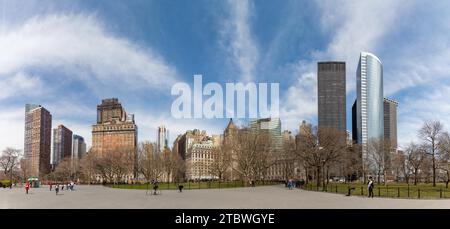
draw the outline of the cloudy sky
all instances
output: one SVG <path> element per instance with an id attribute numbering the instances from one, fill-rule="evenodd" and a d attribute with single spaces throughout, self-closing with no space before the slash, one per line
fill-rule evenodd
<path id="1" fill-rule="evenodd" d="M 424 1 L 403 0 L 381 1 L 306 1 L 244 1 L 192 0 L 153 1 L 143 0 L 126 1 L 110 0 L 88 1 L 64 0 L 40 1 L 0 0 L 0 149 L 9 146 L 23 149 L 24 103 L 37 103 L 47 108 L 53 114 L 53 126 L 63 124 L 86 138 L 91 145 L 91 126 L 96 120 L 96 106 L 103 98 L 118 97 L 129 113 L 134 113 L 139 129 L 139 140 L 155 140 L 157 126 L 164 124 L 170 131 L 171 142 L 178 133 L 195 128 L 204 129 L 213 134 L 221 133 L 226 125 L 226 119 L 173 119 L 170 112 L 171 104 L 176 97 L 170 95 L 171 86 L 176 82 L 193 83 L 193 74 L 203 74 L 203 82 L 280 82 L 280 112 L 283 128 L 296 132 L 302 119 L 317 124 L 316 61 L 337 60 L 347 62 L 347 127 L 351 130 L 351 105 L 355 98 L 356 69 L 360 51 L 372 52 L 380 58 L 384 67 L 384 90 L 385 96 L 399 101 L 398 122 L 400 145 L 416 139 L 417 132 L 424 120 L 439 119 L 450 129 L 450 1 L 436 1 L 431 4 Z"/>

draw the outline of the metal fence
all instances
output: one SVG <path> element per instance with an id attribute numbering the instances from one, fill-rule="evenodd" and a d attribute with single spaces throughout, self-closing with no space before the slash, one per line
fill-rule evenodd
<path id="1" fill-rule="evenodd" d="M 444 185 L 440 185 L 435 187 L 428 185 L 385 185 L 381 184 L 375 186 L 373 190 L 373 197 L 396 198 L 423 199 L 439 199 L 450 198 L 450 189 L 445 187 Z M 336 184 L 330 183 L 322 187 L 319 187 L 314 184 L 311 183 L 304 185 L 300 188 L 310 191 L 318 191 L 332 193 L 344 194 L 348 196 L 352 195 L 361 196 L 369 196 L 369 191 L 367 185 L 357 184 L 342 184 L 340 183 Z"/>

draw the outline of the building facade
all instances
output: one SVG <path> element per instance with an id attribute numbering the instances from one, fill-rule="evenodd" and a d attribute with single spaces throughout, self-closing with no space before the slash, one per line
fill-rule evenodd
<path id="1" fill-rule="evenodd" d="M 396 150 L 398 146 L 397 141 L 397 112 L 398 102 L 384 97 L 384 138 L 390 141 L 390 145 L 391 149 Z"/>
<path id="2" fill-rule="evenodd" d="M 208 139 L 198 143 L 193 143 L 189 149 L 186 155 L 186 178 L 189 180 L 206 180 L 217 179 L 217 177 L 212 174 L 211 170 L 211 166 L 214 161 L 214 156 L 213 151 L 215 147 L 212 140 Z"/>
<path id="3" fill-rule="evenodd" d="M 166 126 L 160 126 L 158 127 L 157 136 L 157 148 L 159 153 L 164 152 L 164 149 L 168 147 L 169 135 L 169 131 L 164 127 Z"/>
<path id="4" fill-rule="evenodd" d="M 368 145 L 369 141 L 372 141 L 384 139 L 384 123 L 383 100 L 383 69 L 382 64 L 378 57 L 370 53 L 365 52 L 361 52 L 357 72 L 357 104 L 356 108 L 357 130 L 357 142 L 361 145 L 363 166 L 363 170 L 368 170 L 364 167 L 369 164 L 368 149 Z"/>
<path id="5" fill-rule="evenodd" d="M 58 125 L 58 127 L 54 129 L 53 130 L 53 145 L 52 160 L 52 164 L 54 168 L 63 160 L 66 158 L 71 158 L 72 152 L 72 131 L 63 125 Z"/>
<path id="6" fill-rule="evenodd" d="M 82 159 L 86 154 L 86 144 L 84 139 L 82 136 L 76 135 L 74 133 L 72 140 L 72 151 L 71 158 L 74 159 Z"/>
<path id="7" fill-rule="evenodd" d="M 101 104 L 97 106 L 97 123 L 92 128 L 92 146 L 91 151 L 99 157 L 106 157 L 116 153 L 126 153 L 130 160 L 130 164 L 133 168 L 135 178 L 137 175 L 137 141 L 138 143 L 137 134 L 138 128 L 135 122 L 133 113 L 128 115 L 117 98 L 111 98 L 109 99 L 104 99 Z"/>
<path id="8" fill-rule="evenodd" d="M 318 65 L 317 75 L 318 85 L 318 128 L 332 128 L 341 131 L 346 131 L 346 67 L 345 62 L 319 62 Z"/>
<path id="9" fill-rule="evenodd" d="M 199 129 L 195 129 L 193 130 L 189 130 L 187 131 L 183 134 L 177 137 L 176 141 L 174 143 L 174 147 L 177 146 L 176 150 L 180 156 L 183 160 L 186 160 L 186 156 L 188 152 L 190 147 L 195 143 L 200 143 L 210 138 L 207 135 L 205 130 L 200 131 Z"/>
<path id="10" fill-rule="evenodd" d="M 254 133 L 265 132 L 267 131 L 270 137 L 271 141 L 271 146 L 274 151 L 278 151 L 279 152 L 283 150 L 283 139 L 281 131 L 281 122 L 279 118 L 266 118 L 262 119 L 255 119 L 250 121 L 250 130 Z"/>
<path id="11" fill-rule="evenodd" d="M 52 120 L 52 116 L 49 111 L 40 105 L 32 104 L 26 104 L 25 109 L 25 117 L 24 156 L 27 163 L 30 167 L 30 176 L 40 177 L 51 172 L 51 163 L 50 159 L 51 155 L 51 142 Z"/>

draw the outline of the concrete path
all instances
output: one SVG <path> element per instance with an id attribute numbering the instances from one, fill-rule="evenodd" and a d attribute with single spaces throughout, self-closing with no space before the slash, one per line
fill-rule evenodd
<path id="1" fill-rule="evenodd" d="M 23 188 L 0 189 L 0 208 L 55 208 L 59 209 L 84 208 L 94 209 L 99 208 L 124 208 L 128 209 L 143 208 L 166 208 L 173 209 L 206 208 L 256 209 L 261 208 L 265 209 L 280 208 L 312 208 L 316 209 L 329 208 L 351 208 L 355 209 L 376 208 L 390 209 L 397 208 L 450 208 L 450 199 L 434 200 L 418 200 L 375 198 L 371 199 L 357 196 L 347 197 L 343 195 L 299 190 L 287 190 L 283 185 L 246 188 L 184 190 L 182 194 L 174 190 L 162 190 L 162 195 L 157 196 L 147 195 L 145 190 L 114 189 L 100 186 L 76 186 L 76 191 L 61 191 L 57 197 L 54 191 L 50 192 L 47 186 L 30 190 L 30 194 L 26 195 Z"/>

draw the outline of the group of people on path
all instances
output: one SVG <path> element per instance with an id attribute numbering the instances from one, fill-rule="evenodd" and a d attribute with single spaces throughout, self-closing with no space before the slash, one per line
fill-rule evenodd
<path id="1" fill-rule="evenodd" d="M 54 184 L 51 182 L 48 183 L 49 187 L 49 190 L 52 191 L 54 186 L 54 189 L 57 196 L 61 188 L 62 192 L 64 189 L 72 191 L 74 191 L 74 189 L 75 183 L 72 181 L 66 184 L 62 184 L 58 183 Z M 31 184 L 28 182 L 26 182 L 25 187 L 26 194 L 29 194 L 29 189 L 31 188 Z"/>
<path id="2" fill-rule="evenodd" d="M 289 190 L 291 190 L 296 187 L 296 183 L 291 179 L 290 179 L 286 182 L 286 186 L 287 186 Z"/>
<path id="3" fill-rule="evenodd" d="M 58 195 L 60 188 L 63 192 L 64 189 L 74 191 L 74 188 L 75 184 L 73 181 L 67 184 L 58 184 L 60 183 L 55 184 L 55 191 L 56 195 Z M 52 191 L 53 183 L 50 182 L 49 185 L 50 191 Z"/>

